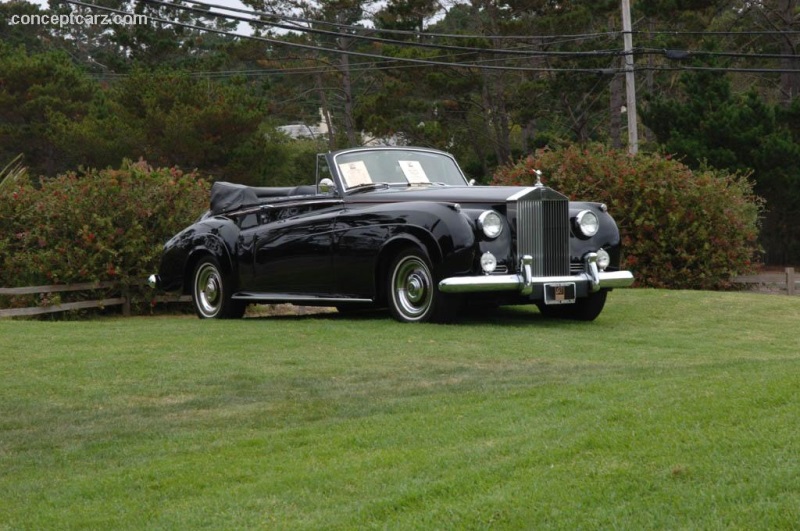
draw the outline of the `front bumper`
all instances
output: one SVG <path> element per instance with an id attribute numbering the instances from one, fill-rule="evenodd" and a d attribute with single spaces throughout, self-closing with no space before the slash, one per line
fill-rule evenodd
<path id="1" fill-rule="evenodd" d="M 533 257 L 527 255 L 522 258 L 520 266 L 520 273 L 507 275 L 488 275 L 455 277 L 445 278 L 439 282 L 439 290 L 445 293 L 460 293 L 502 291 L 517 291 L 523 295 L 531 295 L 534 291 L 534 287 L 539 287 L 549 284 L 572 282 L 578 284 L 585 284 L 589 292 L 595 292 L 604 289 L 622 288 L 631 286 L 634 280 L 633 274 L 628 271 L 607 272 L 598 270 L 597 263 L 597 254 L 590 253 L 585 256 L 585 271 L 576 275 L 544 277 L 533 277 L 532 272 Z"/>

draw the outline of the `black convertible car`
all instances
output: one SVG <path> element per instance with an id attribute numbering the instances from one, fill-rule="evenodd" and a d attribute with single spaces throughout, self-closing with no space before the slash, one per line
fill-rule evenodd
<path id="1" fill-rule="evenodd" d="M 541 184 L 530 187 L 471 186 L 451 154 L 429 149 L 380 147 L 349 149 L 318 156 L 316 182 L 305 186 L 270 188 L 218 182 L 212 186 L 210 211 L 165 244 L 159 274 L 150 276 L 149 285 L 169 291 L 179 290 L 192 295 L 197 315 L 202 318 L 241 318 L 248 303 L 285 303 L 332 306 L 344 310 L 362 306 L 387 306 L 396 319 L 403 322 L 450 321 L 463 306 L 536 304 L 544 315 L 593 321 L 602 310 L 609 290 L 632 285 L 633 274 L 620 270 L 620 235 L 604 204 L 569 201 L 565 196 Z"/>

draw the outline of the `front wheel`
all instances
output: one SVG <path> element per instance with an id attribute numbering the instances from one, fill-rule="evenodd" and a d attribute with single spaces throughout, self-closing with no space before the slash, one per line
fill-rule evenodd
<path id="1" fill-rule="evenodd" d="M 192 298 L 196 313 L 201 318 L 239 318 L 243 316 L 246 306 L 240 301 L 236 301 L 231 298 L 233 290 L 232 283 L 230 276 L 223 273 L 215 257 L 208 256 L 201 259 L 194 268 Z"/>
<path id="2" fill-rule="evenodd" d="M 547 317 L 585 321 L 592 321 L 597 318 L 602 311 L 606 301 L 608 290 L 602 290 L 595 293 L 591 293 L 588 297 L 577 299 L 574 304 L 558 305 L 546 305 L 543 303 L 537 303 L 538 308 L 543 315 Z"/>
<path id="3" fill-rule="evenodd" d="M 426 253 L 420 249 L 410 248 L 399 253 L 391 263 L 388 276 L 388 299 L 390 312 L 395 319 L 402 322 L 444 322 L 452 320 L 455 316 L 455 302 L 453 298 L 439 292 L 432 271 L 432 267 Z"/>

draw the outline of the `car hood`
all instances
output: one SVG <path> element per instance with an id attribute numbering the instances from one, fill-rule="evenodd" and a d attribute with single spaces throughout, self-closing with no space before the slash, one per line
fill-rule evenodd
<path id="1" fill-rule="evenodd" d="M 348 202 L 361 203 L 373 203 L 419 201 L 446 202 L 456 202 L 462 204 L 489 204 L 504 203 L 509 198 L 527 187 L 497 186 L 448 186 L 444 187 L 412 188 L 379 190 L 355 194 L 348 197 Z"/>

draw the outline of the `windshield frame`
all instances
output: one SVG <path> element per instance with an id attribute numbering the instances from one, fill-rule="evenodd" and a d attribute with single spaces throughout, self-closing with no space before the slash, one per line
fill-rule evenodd
<path id="1" fill-rule="evenodd" d="M 468 181 L 454 157 L 445 151 L 414 147 L 397 147 L 383 146 L 379 147 L 356 148 L 343 150 L 327 154 L 329 172 L 336 183 L 338 189 L 345 193 L 376 189 L 399 188 L 405 189 L 421 186 L 469 186 Z M 431 163 L 447 163 L 444 168 L 446 175 L 431 170 Z M 379 171 L 380 163 L 388 161 L 389 171 Z M 343 164 L 351 164 L 348 175 L 343 175 Z M 409 154 L 407 160 L 398 158 L 404 154 Z M 372 184 L 378 185 L 384 182 L 387 186 L 365 186 Z"/>

